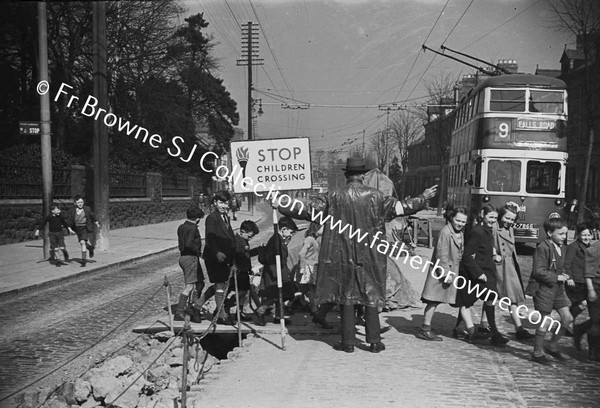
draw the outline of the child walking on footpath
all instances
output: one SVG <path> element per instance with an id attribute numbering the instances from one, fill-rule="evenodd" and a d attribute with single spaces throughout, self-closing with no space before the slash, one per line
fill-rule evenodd
<path id="1" fill-rule="evenodd" d="M 536 332 L 534 350 L 531 358 L 534 362 L 545 365 L 549 364 L 546 353 L 559 360 L 565 360 L 564 356 L 558 349 L 558 343 L 564 332 L 571 324 L 573 319 L 569 309 L 571 303 L 567 296 L 565 289 L 565 283 L 573 287 L 575 282 L 564 272 L 565 250 L 563 245 L 568 231 L 565 222 L 559 218 L 553 218 L 545 221 L 544 226 L 547 238 L 536 247 L 533 260 L 533 268 L 531 277 L 538 286 L 535 291 L 533 300 L 535 309 L 541 314 L 542 322 Z M 554 320 L 548 318 L 554 308 L 560 314 L 560 325 L 552 335 L 552 339 L 546 346 L 545 341 L 546 334 Z"/>
<path id="2" fill-rule="evenodd" d="M 178 304 L 175 316 L 175 320 L 185 320 L 185 314 L 188 303 L 191 294 L 201 294 L 204 287 L 204 278 L 201 266 L 199 260 L 201 253 L 201 237 L 198 228 L 199 221 L 204 217 L 203 211 L 196 206 L 188 208 L 186 212 L 186 221 L 178 227 L 177 231 L 178 241 L 178 246 L 180 253 L 179 264 L 183 272 L 185 286 L 179 298 Z M 192 307 L 191 312 L 191 321 L 197 323 L 201 323 L 201 314 L 199 309 Z M 192 304 L 195 300 L 196 299 L 192 299 Z"/>
<path id="3" fill-rule="evenodd" d="M 86 260 L 87 250 L 91 259 L 94 257 L 94 246 L 90 241 L 89 237 L 93 232 L 94 223 L 99 229 L 100 225 L 90 207 L 84 205 L 84 200 L 81 195 L 77 195 L 73 198 L 75 206 L 70 214 L 69 223 L 76 233 L 81 246 L 82 256 L 81 265 L 82 267 L 86 266 L 87 258 Z"/>
<path id="4" fill-rule="evenodd" d="M 56 205 L 51 205 L 51 214 L 44 219 L 42 221 L 39 226 L 35 231 L 35 236 L 38 237 L 40 232 L 45 226 L 47 222 L 49 226 L 50 254 L 50 261 L 55 260 L 57 268 L 62 265 L 62 263 L 59 258 L 59 249 L 62 251 L 65 261 L 69 261 L 69 255 L 66 248 L 64 237 L 63 227 L 67 229 L 72 234 L 76 233 L 69 226 L 65 217 L 61 212 L 60 208 Z"/>

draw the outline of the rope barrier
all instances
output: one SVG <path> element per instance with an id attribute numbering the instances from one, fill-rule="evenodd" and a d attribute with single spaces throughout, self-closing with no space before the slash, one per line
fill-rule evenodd
<path id="1" fill-rule="evenodd" d="M 0 399 L 0 402 L 8 399 L 28 388 L 51 375 L 76 359 L 91 349 L 95 347 L 102 341 L 112 334 L 120 327 L 133 317 L 136 313 L 149 303 L 162 289 L 162 284 L 161 287 L 146 301 L 122 322 L 96 341 L 92 345 L 78 353 L 74 356 L 54 369 L 33 381 L 27 385 L 20 388 L 7 396 Z"/>

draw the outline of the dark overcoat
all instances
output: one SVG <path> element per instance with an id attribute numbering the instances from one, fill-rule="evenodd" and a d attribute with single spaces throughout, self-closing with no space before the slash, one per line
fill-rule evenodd
<path id="1" fill-rule="evenodd" d="M 325 226 L 319 256 L 317 271 L 317 286 L 315 299 L 318 304 L 330 302 L 345 305 L 358 304 L 368 306 L 381 307 L 385 306 L 386 296 L 386 256 L 390 255 L 390 245 L 385 239 L 385 222 L 397 216 L 413 214 L 425 207 L 426 202 L 423 196 L 398 201 L 376 189 L 363 185 L 359 180 L 352 180 L 339 190 L 317 195 L 308 200 L 302 200 L 303 208 L 297 203 L 291 208 L 279 208 L 280 212 L 291 217 L 321 223 Z"/>
<path id="2" fill-rule="evenodd" d="M 203 259 L 208 263 L 215 265 L 220 265 L 224 268 L 233 265 L 236 252 L 236 239 L 230 224 L 226 224 L 222 216 L 217 210 L 207 216 L 205 223 L 205 245 L 203 253 Z M 228 258 L 223 262 L 218 262 L 217 255 L 220 251 Z"/>

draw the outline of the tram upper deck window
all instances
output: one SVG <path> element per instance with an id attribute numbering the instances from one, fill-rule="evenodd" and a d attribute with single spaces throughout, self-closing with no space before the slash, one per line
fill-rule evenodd
<path id="1" fill-rule="evenodd" d="M 563 92 L 543 91 L 534 91 L 530 91 L 529 110 L 530 112 L 551 113 L 560 114 L 564 113 L 563 96 Z"/>
<path id="2" fill-rule="evenodd" d="M 560 176 L 561 164 L 557 162 L 544 162 L 531 160 L 527 162 L 526 192 L 533 194 L 542 194 L 557 195 L 560 191 Z"/>
<path id="3" fill-rule="evenodd" d="M 502 111 L 525 112 L 525 90 L 508 90 L 499 89 L 495 90 L 491 90 L 490 107 L 490 111 Z"/>
<path id="4" fill-rule="evenodd" d="M 520 186 L 521 162 L 517 160 L 489 160 L 487 166 L 487 180 L 486 187 L 488 191 L 507 192 L 520 192 Z"/>

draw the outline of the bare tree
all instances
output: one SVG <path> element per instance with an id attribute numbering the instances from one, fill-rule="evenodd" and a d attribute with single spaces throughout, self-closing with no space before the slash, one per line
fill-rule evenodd
<path id="1" fill-rule="evenodd" d="M 456 75 L 443 70 L 439 75 L 425 79 L 424 82 L 429 98 L 428 106 L 420 111 L 420 117 L 427 123 L 431 130 L 436 136 L 437 141 L 436 146 L 438 150 L 439 154 L 441 170 L 440 183 L 440 198 L 438 202 L 437 214 L 441 216 L 443 203 L 446 199 L 447 195 L 447 177 L 450 152 L 451 128 L 447 122 L 454 108 L 454 91 L 459 78 Z"/>
<path id="2" fill-rule="evenodd" d="M 371 137 L 370 146 L 375 157 L 374 158 L 376 165 L 381 171 L 386 172 L 386 166 L 391 157 L 395 154 L 396 146 L 395 141 L 391 133 L 388 129 L 386 129 L 377 132 Z"/>
<path id="3" fill-rule="evenodd" d="M 407 110 L 402 110 L 393 119 L 390 125 L 390 135 L 395 141 L 398 152 L 398 157 L 401 167 L 401 182 L 400 186 L 399 197 L 404 197 L 405 179 L 405 175 L 409 160 L 409 154 L 408 147 L 420 140 L 423 134 L 423 127 L 421 118 L 415 113 Z"/>
<path id="4" fill-rule="evenodd" d="M 598 55 L 600 36 L 600 2 L 596 0 L 559 0 L 551 3 L 555 18 L 554 25 L 560 30 L 574 34 L 581 46 L 583 54 L 583 93 L 584 99 L 582 104 L 585 108 L 585 124 L 588 135 L 588 142 L 586 147 L 584 169 L 581 188 L 579 190 L 579 207 L 578 222 L 584 222 L 587 195 L 590 178 L 590 169 L 595 136 L 594 131 L 594 125 L 598 125 L 600 106 L 600 98 L 598 94 L 600 90 L 600 76 L 598 72 Z"/>

